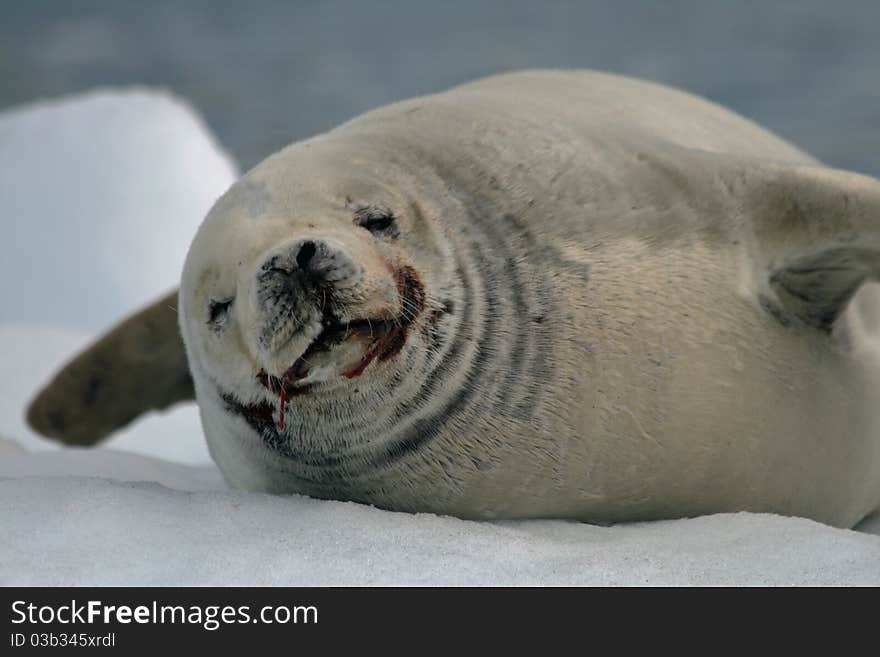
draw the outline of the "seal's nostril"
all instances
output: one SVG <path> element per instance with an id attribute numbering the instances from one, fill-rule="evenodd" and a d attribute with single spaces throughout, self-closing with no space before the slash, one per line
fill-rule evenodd
<path id="1" fill-rule="evenodd" d="M 316 252 L 316 247 L 314 243 L 310 241 L 307 241 L 302 244 L 296 257 L 296 261 L 299 267 L 303 270 L 308 270 L 309 264 Z"/>

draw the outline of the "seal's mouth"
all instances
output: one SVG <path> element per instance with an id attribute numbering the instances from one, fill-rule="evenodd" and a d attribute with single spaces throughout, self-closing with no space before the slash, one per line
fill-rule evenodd
<path id="1" fill-rule="evenodd" d="M 336 347 L 349 340 L 356 340 L 366 345 L 363 355 L 355 364 L 342 374 L 347 378 L 353 378 L 360 375 L 373 360 L 385 360 L 399 349 L 398 341 L 404 331 L 400 320 L 363 319 L 345 323 L 333 322 L 326 323 L 319 334 L 289 368 L 279 376 L 269 375 L 262 368 L 257 375 L 257 380 L 273 394 L 284 394 L 288 397 L 308 391 L 301 389 L 301 383 L 310 373 L 314 359 L 320 354 L 329 352 Z"/>
<path id="2" fill-rule="evenodd" d="M 325 317 L 321 331 L 300 356 L 280 375 L 269 374 L 263 368 L 255 375 L 260 384 L 273 394 L 279 396 L 280 404 L 278 428 L 284 430 L 284 408 L 289 398 L 305 394 L 311 391 L 310 373 L 339 358 L 340 362 L 330 367 L 349 380 L 361 375 L 371 363 L 385 361 L 400 352 L 406 342 L 408 330 L 425 308 L 424 287 L 413 269 L 405 266 L 394 271 L 403 311 L 399 317 L 390 318 L 359 319 L 348 322 L 340 322 L 334 318 Z"/>
<path id="3" fill-rule="evenodd" d="M 314 361 L 320 355 L 331 351 L 342 343 L 353 340 L 366 344 L 363 354 L 351 367 L 341 374 L 350 379 L 360 375 L 375 360 L 385 360 L 401 349 L 405 340 L 405 330 L 397 320 L 368 320 L 364 319 L 346 323 L 332 323 L 325 325 L 320 334 L 281 376 L 268 375 L 262 368 L 257 375 L 258 381 L 268 390 L 279 397 L 279 412 L 278 429 L 283 432 L 285 405 L 290 397 L 309 393 L 311 385 L 302 381 L 309 376 Z"/>

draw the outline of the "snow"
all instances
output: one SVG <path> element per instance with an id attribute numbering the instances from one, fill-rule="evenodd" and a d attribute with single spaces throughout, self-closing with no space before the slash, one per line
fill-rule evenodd
<path id="1" fill-rule="evenodd" d="M 83 477 L 119 482 L 153 482 L 177 491 L 225 490 L 226 486 L 217 468 L 211 464 L 196 466 L 172 462 L 113 449 L 72 448 L 36 454 L 28 452 L 9 439 L 0 439 L 0 478 L 38 478 Z"/>
<path id="2" fill-rule="evenodd" d="M 67 460 L 59 454 L 19 455 L 0 459 L 0 494 L 4 527 L 21 529 L 0 534 L 0 584 L 10 585 L 616 585 L 880 585 L 880 537 L 832 528 L 803 519 L 744 513 L 671 521 L 602 527 L 567 521 L 470 522 L 447 517 L 393 513 L 357 504 L 224 490 L 209 468 L 166 463 L 136 455 L 100 450 L 72 452 Z M 118 482 L 94 476 L 102 472 L 116 476 Z"/>
<path id="3" fill-rule="evenodd" d="M 4 287 L 4 302 L 0 307 L 0 320 L 57 325 L 99 332 L 131 310 L 133 303 L 143 303 L 177 285 L 188 245 L 209 207 L 237 177 L 236 165 L 222 152 L 198 116 L 184 102 L 163 92 L 143 90 L 105 91 L 27 106 L 0 113 L 0 212 L 4 218 L 0 248 L 0 280 L 18 282 Z"/>
<path id="4" fill-rule="evenodd" d="M 32 450 L 52 447 L 26 427 L 22 413 L 33 393 L 71 356 L 94 337 L 134 310 L 176 286 L 189 243 L 207 210 L 238 176 L 237 166 L 219 146 L 196 112 L 180 99 L 158 90 L 139 89 L 105 90 L 0 111 L 0 280 L 4 281 L 0 311 L 0 433 L 15 437 Z M 150 416 L 112 438 L 112 446 L 193 463 L 209 463 L 195 407 L 189 406 Z"/>
<path id="5" fill-rule="evenodd" d="M 835 529 L 803 519 L 745 513 L 606 527 L 564 521 L 472 522 L 446 517 L 392 513 L 356 504 L 228 490 L 208 456 L 193 405 L 146 417 L 97 449 L 57 449 L 30 432 L 21 417 L 28 400 L 60 364 L 113 322 L 174 285 L 190 238 L 208 207 L 236 176 L 236 168 L 189 106 L 168 94 L 143 89 L 97 92 L 0 113 L 0 273 L 4 283 L 0 312 L 0 451 L 0 585 L 368 585 L 372 584 L 529 585 L 705 585 L 880 585 L 880 514 L 864 522 L 857 531 Z"/>

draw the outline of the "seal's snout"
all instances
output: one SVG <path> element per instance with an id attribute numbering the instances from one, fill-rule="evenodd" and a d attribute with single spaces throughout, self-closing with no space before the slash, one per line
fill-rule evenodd
<path id="1" fill-rule="evenodd" d="M 287 286 L 292 290 L 302 286 L 316 285 L 349 286 L 356 283 L 363 271 L 361 266 L 349 255 L 341 244 L 328 239 L 308 238 L 267 256 L 259 269 L 257 278 L 261 286 L 275 287 L 286 279 L 292 284 Z"/>
<path id="2" fill-rule="evenodd" d="M 269 392 L 280 397 L 282 406 L 293 397 L 312 392 L 315 385 L 339 377 L 350 379 L 360 376 L 372 362 L 383 363 L 402 351 L 409 327 L 417 318 L 425 306 L 424 291 L 413 269 L 378 258 L 365 249 L 354 251 L 349 243 L 335 237 L 303 236 L 271 250 L 258 259 L 253 280 L 253 333 L 256 359 L 260 367 L 255 378 Z"/>
<path id="3" fill-rule="evenodd" d="M 297 334 L 312 339 L 317 328 L 336 315 L 338 302 L 357 285 L 363 276 L 364 270 L 342 243 L 334 239 L 310 236 L 277 247 L 263 257 L 255 272 L 254 285 L 259 331 L 259 347 L 267 353 L 274 353 L 285 347 Z"/>

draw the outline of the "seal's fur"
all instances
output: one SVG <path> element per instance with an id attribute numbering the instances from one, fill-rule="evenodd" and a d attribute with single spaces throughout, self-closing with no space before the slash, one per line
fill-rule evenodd
<path id="1" fill-rule="evenodd" d="M 746 120 L 701 99 L 657 85 L 597 73 L 550 71 L 499 76 L 373 111 L 319 137 L 292 145 L 252 170 L 215 204 L 192 244 L 181 284 L 181 328 L 211 453 L 232 485 L 246 488 L 360 501 L 391 509 L 448 513 L 465 517 L 571 517 L 604 522 L 743 510 L 799 515 L 842 526 L 852 525 L 880 504 L 880 364 L 872 335 L 880 304 L 871 280 L 879 274 L 880 181 L 830 169 Z"/>

